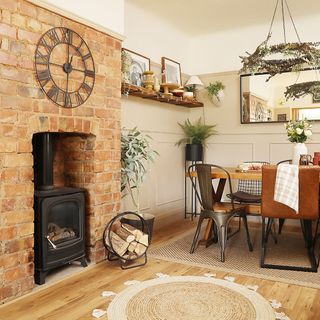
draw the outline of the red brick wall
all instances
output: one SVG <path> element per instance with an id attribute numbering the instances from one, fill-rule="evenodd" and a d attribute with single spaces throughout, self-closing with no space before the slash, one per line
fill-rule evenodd
<path id="1" fill-rule="evenodd" d="M 120 62 L 120 41 L 102 33 L 33 5 L 23 0 L 0 0 L 0 175 L 1 179 L 0 190 L 0 301 L 5 301 L 28 292 L 34 287 L 33 240 L 34 225 L 33 196 L 34 191 L 33 174 L 32 137 L 34 133 L 47 131 L 65 133 L 74 133 L 73 138 L 63 137 L 56 149 L 69 153 L 68 156 L 82 159 L 81 163 L 76 161 L 57 162 L 55 170 L 56 185 L 69 184 L 87 188 L 86 231 L 87 257 L 94 262 L 102 261 L 105 255 L 101 239 L 104 226 L 113 214 L 119 210 L 120 192 L 120 87 L 121 81 Z M 37 42 L 42 34 L 51 28 L 62 26 L 71 28 L 80 34 L 86 41 L 93 55 L 96 69 L 96 82 L 92 94 L 85 104 L 75 109 L 67 109 L 58 107 L 47 99 L 42 92 L 35 78 L 34 57 Z M 75 133 L 85 134 L 80 136 Z"/>

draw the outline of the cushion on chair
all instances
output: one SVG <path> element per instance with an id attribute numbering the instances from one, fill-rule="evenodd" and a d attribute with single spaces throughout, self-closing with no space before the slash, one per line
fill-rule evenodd
<path id="1" fill-rule="evenodd" d="M 320 167 L 299 167 L 299 210 L 298 214 L 291 208 L 283 204 L 273 200 L 274 196 L 275 183 L 276 177 L 277 167 L 268 165 L 263 167 L 262 172 L 262 202 L 261 215 L 264 217 L 280 218 L 299 219 L 307 219 L 314 220 L 319 217 L 318 199 L 319 195 L 319 179 Z"/>
<path id="2" fill-rule="evenodd" d="M 258 195 L 245 192 L 241 191 L 238 191 L 231 194 L 226 195 L 231 199 L 232 196 L 235 201 L 246 203 L 260 203 L 261 201 L 261 195 Z"/>

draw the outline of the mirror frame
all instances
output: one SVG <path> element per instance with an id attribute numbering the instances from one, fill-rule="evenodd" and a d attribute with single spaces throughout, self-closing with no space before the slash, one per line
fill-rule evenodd
<path id="1" fill-rule="evenodd" d="M 267 75 L 270 73 L 266 72 L 260 72 L 258 73 L 252 74 L 246 73 L 248 74 L 240 74 L 240 79 L 239 77 L 240 83 L 240 123 L 243 124 L 259 124 L 278 123 L 285 123 L 289 121 L 289 118 L 288 120 L 270 121 L 262 121 L 248 122 L 244 122 L 243 119 L 243 90 L 242 79 L 243 77 L 254 76 L 263 75 Z M 312 68 L 304 68 L 304 69 L 300 71 L 306 71 L 315 70 Z M 287 71 L 289 72 L 284 72 L 281 74 L 288 73 L 292 73 L 292 71 Z M 320 119 L 315 119 L 317 120 L 311 120 L 314 121 L 320 121 Z"/>

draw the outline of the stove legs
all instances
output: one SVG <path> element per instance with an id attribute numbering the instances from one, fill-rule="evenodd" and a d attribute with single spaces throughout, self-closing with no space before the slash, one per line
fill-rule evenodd
<path id="1" fill-rule="evenodd" d="M 35 270 L 35 283 L 39 285 L 41 285 L 45 283 L 45 277 L 46 277 L 48 272 L 47 271 L 43 271 Z"/>

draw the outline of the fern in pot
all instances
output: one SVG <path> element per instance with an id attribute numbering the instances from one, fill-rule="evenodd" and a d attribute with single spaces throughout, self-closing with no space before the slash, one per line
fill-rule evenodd
<path id="1" fill-rule="evenodd" d="M 142 216 L 140 204 L 141 187 L 145 180 L 150 162 L 154 162 L 157 152 L 151 148 L 150 143 L 151 137 L 143 134 L 136 127 L 121 135 L 121 191 L 122 191 L 130 195 L 132 202 L 136 209 L 136 213 Z"/>
<path id="2" fill-rule="evenodd" d="M 185 161 L 203 161 L 203 147 L 205 144 L 207 139 L 212 136 L 217 134 L 217 131 L 215 129 L 216 125 L 207 125 L 199 118 L 195 123 L 191 123 L 189 119 L 185 120 L 184 123 L 178 123 L 186 136 L 182 138 L 175 144 L 179 146 L 184 143 L 186 144 L 186 148 Z"/>

